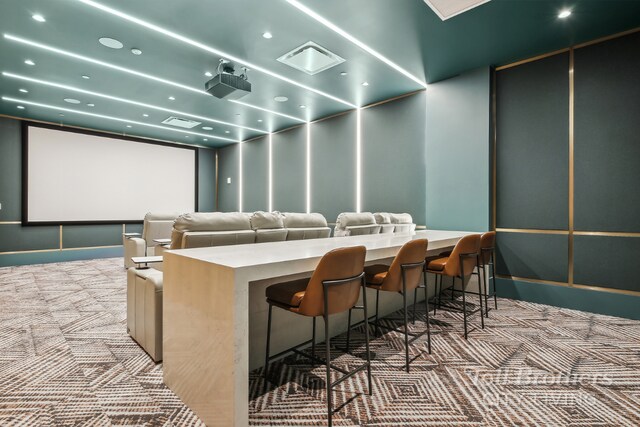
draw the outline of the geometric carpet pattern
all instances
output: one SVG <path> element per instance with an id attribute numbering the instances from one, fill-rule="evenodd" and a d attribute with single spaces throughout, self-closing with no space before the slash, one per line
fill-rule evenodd
<path id="1" fill-rule="evenodd" d="M 640 426 L 640 322 L 500 298 L 498 310 L 492 310 L 484 328 L 470 332 L 468 341 L 464 341 L 461 314 L 439 310 L 432 320 L 432 354 L 427 353 L 425 335 L 411 344 L 411 373 L 404 372 L 404 334 L 389 331 L 371 341 L 373 376 L 373 396 L 367 395 L 366 373 L 362 372 L 342 383 L 333 394 L 334 405 L 342 408 L 332 417 L 335 426 Z M 126 334 L 126 275 L 121 258 L 0 268 L 0 426 L 202 426 L 202 422 L 162 383 L 162 364 L 157 364 Z M 297 426 L 326 425 L 325 369 L 298 355 L 271 362 L 268 383 L 264 382 L 261 369 L 250 373 L 250 425 Z M 349 369 L 362 363 L 364 329 L 362 325 L 351 332 L 351 355 L 332 350 L 333 364 Z M 426 328 L 420 315 L 411 329 L 419 334 Z M 345 347 L 345 336 L 332 338 L 332 346 Z M 316 353 L 324 357 L 324 346 L 319 344 Z M 469 320 L 474 327 L 479 322 L 476 314 Z"/>

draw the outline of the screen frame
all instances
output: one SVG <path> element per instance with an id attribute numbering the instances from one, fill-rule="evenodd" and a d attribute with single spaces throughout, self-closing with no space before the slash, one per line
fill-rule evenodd
<path id="1" fill-rule="evenodd" d="M 194 212 L 198 211 L 199 178 L 199 152 L 198 147 L 168 142 L 123 135 L 86 129 L 65 127 L 60 125 L 41 123 L 24 120 L 21 121 L 22 159 L 22 205 L 21 222 L 23 226 L 81 225 L 133 224 L 139 224 L 143 222 L 143 219 L 137 220 L 111 220 L 89 221 L 29 221 L 28 210 L 28 192 L 29 188 L 28 184 L 29 144 L 29 127 L 35 127 L 42 128 L 65 132 L 122 140 L 130 142 L 157 145 L 194 151 L 195 172 L 194 177 L 195 188 L 194 207 Z"/>

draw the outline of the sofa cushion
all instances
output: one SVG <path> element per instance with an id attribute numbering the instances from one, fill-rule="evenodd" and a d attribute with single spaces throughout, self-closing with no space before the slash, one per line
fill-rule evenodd
<path id="1" fill-rule="evenodd" d="M 180 231 L 223 231 L 246 230 L 251 230 L 250 219 L 248 215 L 238 212 L 213 212 L 211 213 L 190 213 L 179 216 L 176 220 L 173 228 Z"/>
<path id="2" fill-rule="evenodd" d="M 149 212 L 144 216 L 144 221 L 167 220 L 175 220 L 179 215 L 180 217 L 180 213 L 176 212 Z"/>
<path id="3" fill-rule="evenodd" d="M 413 222 L 412 217 L 410 214 L 406 213 L 401 213 L 397 214 L 393 213 L 388 214 L 390 215 L 391 223 L 396 224 L 410 224 Z"/>
<path id="4" fill-rule="evenodd" d="M 284 219 L 281 213 L 277 212 L 272 212 L 256 211 L 251 215 L 250 220 L 250 225 L 253 230 L 264 229 L 280 229 L 284 228 Z"/>
<path id="5" fill-rule="evenodd" d="M 344 212 L 338 215 L 336 222 L 336 229 L 344 230 L 348 226 L 359 226 L 376 224 L 375 218 L 373 214 L 369 212 L 360 213 L 350 212 Z"/>
<path id="6" fill-rule="evenodd" d="M 385 212 L 376 212 L 378 213 L 374 213 L 374 217 L 377 224 L 390 224 L 391 222 L 391 217 L 389 213 Z"/>
<path id="7" fill-rule="evenodd" d="M 293 213 L 287 212 L 282 214 L 284 217 L 284 226 L 287 228 L 304 228 L 323 227 L 327 227 L 327 223 L 326 219 L 322 214 L 318 213 Z"/>

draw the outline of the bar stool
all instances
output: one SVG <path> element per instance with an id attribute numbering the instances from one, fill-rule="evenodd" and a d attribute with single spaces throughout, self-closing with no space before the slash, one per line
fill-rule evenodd
<path id="1" fill-rule="evenodd" d="M 488 300 L 489 296 L 493 296 L 494 300 L 495 309 L 497 309 L 497 295 L 495 277 L 495 269 L 494 265 L 495 255 L 495 249 L 496 231 L 489 231 L 491 232 L 486 232 L 481 235 L 480 244 L 479 264 L 478 267 L 481 272 L 482 279 L 484 283 L 485 313 L 487 318 L 489 313 Z M 487 283 L 486 272 L 487 265 L 489 269 L 490 279 L 493 285 L 493 293 L 489 295 L 490 287 Z"/>
<path id="2" fill-rule="evenodd" d="M 326 382 L 328 425 L 332 426 L 332 416 L 334 412 L 332 405 L 332 388 L 366 368 L 368 379 L 368 393 L 372 395 L 372 384 L 368 328 L 365 327 L 366 362 L 350 371 L 345 370 L 331 364 L 330 350 L 329 317 L 331 315 L 349 311 L 349 318 L 347 336 L 347 352 L 348 352 L 351 324 L 351 309 L 363 309 L 365 319 L 367 319 L 367 304 L 363 271 L 366 252 L 365 246 L 356 246 L 332 250 L 322 257 L 310 279 L 301 279 L 272 285 L 266 288 L 267 302 L 269 306 L 267 338 L 264 371 L 266 385 L 269 361 L 292 351 L 326 365 Z M 270 345 L 272 313 L 273 305 L 293 313 L 313 318 L 312 349 L 312 356 L 299 352 L 298 348 L 309 343 L 308 341 L 274 356 L 269 355 Z M 322 316 L 325 326 L 325 336 L 326 352 L 324 361 L 315 356 L 316 320 L 317 316 Z M 331 383 L 330 373 L 332 368 L 345 375 Z M 357 306 L 361 287 L 363 291 L 363 306 Z"/>
<path id="3" fill-rule="evenodd" d="M 428 239 L 415 239 L 404 244 L 392 262 L 391 266 L 381 265 L 374 265 L 365 267 L 365 274 L 367 287 L 376 291 L 376 309 L 373 323 L 377 337 L 380 327 L 404 333 L 405 349 L 405 368 L 409 373 L 409 340 L 408 335 L 412 335 L 412 342 L 424 334 L 412 334 L 408 330 L 407 293 L 414 290 L 414 322 L 415 320 L 415 308 L 417 289 L 420 285 L 421 276 L 425 277 L 423 286 L 425 290 L 425 302 L 428 344 L 428 352 L 431 353 L 431 345 L 429 319 L 429 310 L 426 287 L 426 276 L 422 274 L 425 264 L 425 259 L 428 243 Z M 403 296 L 404 317 L 404 331 L 380 325 L 379 320 L 379 291 L 397 292 Z"/>
<path id="4" fill-rule="evenodd" d="M 461 281 L 462 307 L 464 323 L 464 336 L 466 340 L 468 336 L 467 316 L 480 311 L 481 325 L 484 330 L 483 301 L 482 291 L 478 292 L 480 303 L 480 308 L 469 312 L 467 311 L 465 286 L 476 267 L 479 264 L 480 234 L 475 234 L 466 236 L 460 239 L 449 256 L 443 256 L 439 255 L 426 258 L 426 263 L 425 272 L 435 274 L 436 276 L 436 285 L 437 307 L 441 307 L 440 295 L 443 276 L 451 277 L 453 281 L 452 292 L 455 292 L 455 282 L 458 277 Z M 447 308 L 457 309 L 457 307 L 449 307 Z"/>

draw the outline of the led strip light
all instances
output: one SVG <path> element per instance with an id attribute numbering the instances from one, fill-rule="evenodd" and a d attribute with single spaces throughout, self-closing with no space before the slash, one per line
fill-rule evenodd
<path id="1" fill-rule="evenodd" d="M 126 119 L 83 111 L 70 109 L 61 107 L 24 100 L 3 96 L 2 100 L 19 104 L 30 105 L 43 108 L 89 116 L 94 117 L 103 118 L 109 120 L 149 127 L 181 133 L 226 141 L 233 142 L 238 142 L 237 140 L 213 135 L 190 131 L 171 128 L 163 126 Z"/>
<path id="2" fill-rule="evenodd" d="M 225 59 L 245 65 L 251 69 L 271 76 L 291 84 L 354 108 L 357 107 L 353 104 L 344 100 L 281 75 L 230 54 L 214 48 L 146 21 L 102 4 L 92 0 L 76 0 L 82 3 L 116 16 L 146 28 L 213 54 L 223 57 Z"/>
<path id="3" fill-rule="evenodd" d="M 172 86 L 207 96 L 211 96 L 204 90 L 179 83 L 148 74 L 95 59 L 33 41 L 9 34 L 3 34 L 4 38 L 16 42 L 24 44 L 44 50 L 48 51 L 108 68 L 114 69 L 126 73 Z M 235 101 L 236 103 L 273 114 L 293 119 L 304 122 L 304 120 L 298 118 L 243 102 Z"/>
<path id="4" fill-rule="evenodd" d="M 356 111 L 356 178 L 356 212 L 359 213 L 361 212 L 361 186 L 362 164 L 361 160 L 362 154 L 361 129 L 361 111 L 362 111 L 359 107 Z"/>
<path id="5" fill-rule="evenodd" d="M 272 140 L 273 134 L 269 132 L 268 139 L 268 211 L 271 212 L 273 211 L 273 142 Z"/>
<path id="6" fill-rule="evenodd" d="M 416 83 L 425 88 L 428 87 L 426 83 L 383 55 L 334 24 L 328 20 L 307 7 L 296 0 L 285 0 L 290 4 L 310 17 L 333 31 L 357 46 L 386 64 L 395 70 Z"/>
<path id="7" fill-rule="evenodd" d="M 267 131 L 239 125 L 219 120 L 214 118 L 196 115 L 194 114 L 153 105 L 113 96 L 101 93 L 90 91 L 75 87 L 37 79 L 32 78 L 8 72 L 2 72 L 2 75 L 8 77 L 39 84 L 77 92 L 93 96 L 100 97 L 111 100 L 130 104 L 146 108 L 167 112 L 173 114 L 190 117 L 205 121 L 262 133 L 267 133 Z"/>
<path id="8" fill-rule="evenodd" d="M 306 126 L 306 209 L 307 213 L 311 213 L 311 134 L 310 129 L 311 123 L 307 123 Z"/>

